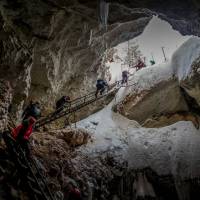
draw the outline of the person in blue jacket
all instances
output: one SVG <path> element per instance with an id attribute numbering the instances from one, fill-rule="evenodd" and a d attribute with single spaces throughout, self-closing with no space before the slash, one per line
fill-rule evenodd
<path id="1" fill-rule="evenodd" d="M 102 79 L 98 79 L 96 85 L 96 90 L 95 97 L 97 98 L 99 91 L 100 93 L 100 95 L 102 95 L 106 88 L 107 86 L 108 88 L 108 85 L 106 81 Z"/>

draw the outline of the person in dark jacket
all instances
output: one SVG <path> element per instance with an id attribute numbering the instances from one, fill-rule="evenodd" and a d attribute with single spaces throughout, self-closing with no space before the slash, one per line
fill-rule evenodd
<path id="1" fill-rule="evenodd" d="M 41 115 L 40 105 L 39 102 L 35 102 L 35 103 L 32 101 L 30 101 L 29 105 L 26 107 L 22 115 L 22 117 L 23 121 L 29 118 L 30 117 L 32 117 L 36 119 L 37 120 Z"/>
<path id="2" fill-rule="evenodd" d="M 125 71 L 122 71 L 122 84 L 128 84 L 128 78 L 129 72 L 127 70 L 123 70 Z"/>
<path id="3" fill-rule="evenodd" d="M 100 95 L 102 95 L 106 88 L 107 86 L 108 88 L 108 85 L 106 81 L 102 79 L 98 79 L 96 85 L 96 90 L 95 97 L 97 98 L 99 91 L 100 93 Z"/>
<path id="4" fill-rule="evenodd" d="M 70 97 L 68 96 L 62 96 L 56 103 L 56 110 L 57 110 L 61 109 L 64 105 L 70 103 Z"/>

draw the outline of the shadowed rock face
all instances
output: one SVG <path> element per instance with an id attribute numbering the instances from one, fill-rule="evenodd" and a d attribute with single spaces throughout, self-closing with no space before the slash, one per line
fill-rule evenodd
<path id="1" fill-rule="evenodd" d="M 0 4 L 1 16 L 1 34 L 0 38 L 1 44 L 1 73 L 0 77 L 11 81 L 14 88 L 15 88 L 14 103 L 19 106 L 27 99 L 39 99 L 47 105 L 54 103 L 56 98 L 64 94 L 70 94 L 73 98 L 86 93 L 94 88 L 97 77 L 106 77 L 106 71 L 101 64 L 102 60 L 101 58 L 105 49 L 105 40 L 108 46 L 113 46 L 132 37 L 134 37 L 141 33 L 151 18 L 150 12 L 141 11 L 139 16 L 134 17 L 134 20 L 127 22 L 124 20 L 122 14 L 120 23 L 115 19 L 106 32 L 99 28 L 98 18 L 97 5 L 89 2 L 67 1 L 56 1 L 56 4 L 52 1 L 11 1 L 2 0 Z M 116 8 L 120 10 L 120 4 Z M 130 15 L 134 16 L 134 12 Z M 20 107 L 15 109 L 20 110 Z"/>
<path id="2" fill-rule="evenodd" d="M 7 113 L 8 113 L 9 108 L 11 100 L 11 89 L 9 84 L 7 84 L 9 83 L 0 79 L 0 132 L 4 130 L 6 127 L 8 119 Z"/>
<path id="3" fill-rule="evenodd" d="M 160 17 L 164 19 L 170 23 L 173 27 L 173 28 L 177 30 L 181 33 L 185 35 L 186 34 L 198 35 L 198 37 L 200 33 L 199 30 L 200 23 L 199 19 L 200 15 L 199 8 L 200 10 L 200 4 L 198 0 L 183 0 L 185 1 L 177 0 L 169 0 L 165 1 L 159 0 L 140 0 L 142 1 L 135 0 L 129 1 L 131 0 L 109 0 L 112 2 L 118 2 L 130 8 L 138 7 L 141 8 L 147 8 L 154 12 Z"/>
<path id="4" fill-rule="evenodd" d="M 113 1 L 110 5 L 108 32 L 99 28 L 98 1 L 85 1 L 81 0 L 71 1 L 58 0 L 60 1 L 44 0 L 35 1 L 17 0 L 10 1 L 6 0 L 0 1 L 0 61 L 0 77 L 11 81 L 12 85 L 15 89 L 14 99 L 15 109 L 20 110 L 25 100 L 30 99 L 38 99 L 47 105 L 51 105 L 57 98 L 66 93 L 74 97 L 84 94 L 94 88 L 94 84 L 97 77 L 106 77 L 106 69 L 101 65 L 103 52 L 105 51 L 105 40 L 108 48 L 136 36 L 140 34 L 151 18 L 153 14 L 157 14 L 168 21 L 178 30 L 184 34 L 191 34 L 198 35 L 198 31 L 194 28 L 197 22 L 198 14 L 198 5 L 193 3 L 178 1 L 175 2 L 170 0 L 161 3 L 159 0 L 143 1 Z"/>
<path id="5" fill-rule="evenodd" d="M 199 58 L 192 64 L 190 72 L 187 77 L 181 80 L 180 83 L 181 86 L 186 92 L 190 97 L 194 99 L 194 102 L 192 103 L 195 110 L 200 114 L 200 109 L 199 111 L 197 107 L 199 107 L 200 105 L 200 60 Z M 196 108 L 194 107 L 195 105 L 196 103 Z"/>

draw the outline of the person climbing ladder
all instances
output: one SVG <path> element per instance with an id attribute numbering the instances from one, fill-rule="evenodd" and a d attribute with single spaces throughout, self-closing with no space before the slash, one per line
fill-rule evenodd
<path id="1" fill-rule="evenodd" d="M 128 83 L 128 75 L 130 74 L 127 70 L 123 70 L 125 71 L 122 71 L 122 83 L 121 81 L 122 85 L 125 84 L 127 85 Z"/>
<path id="2" fill-rule="evenodd" d="M 70 97 L 68 96 L 62 96 L 56 103 L 56 110 L 58 110 L 62 108 L 65 104 L 70 104 Z"/>
<path id="3" fill-rule="evenodd" d="M 36 101 L 35 103 L 31 100 L 28 106 L 27 106 L 22 114 L 22 120 L 26 120 L 27 119 L 31 116 L 35 118 L 36 119 L 38 119 L 39 118 L 41 113 L 40 109 L 40 105 L 39 102 Z"/>
<path id="4" fill-rule="evenodd" d="M 16 143 L 20 145 L 24 151 L 26 155 L 27 156 L 29 157 L 30 155 L 29 140 L 34 128 L 34 126 L 38 118 L 41 116 L 40 105 L 38 102 L 33 103 L 32 100 L 28 106 L 27 106 L 22 115 L 22 117 L 23 119 L 21 124 L 16 127 L 17 128 L 12 129 L 11 134 L 16 141 Z"/>
<path id="5" fill-rule="evenodd" d="M 96 90 L 95 97 L 97 98 L 99 91 L 100 93 L 100 95 L 102 95 L 106 88 L 107 86 L 108 88 L 108 85 L 106 81 L 102 79 L 98 79 L 96 85 Z"/>
<path id="6" fill-rule="evenodd" d="M 31 135 L 33 131 L 36 120 L 34 117 L 29 117 L 28 119 L 24 120 L 23 121 L 20 125 L 13 129 L 11 133 L 13 137 L 16 141 L 16 144 L 19 144 L 24 151 L 27 157 L 30 157 L 30 153 L 29 140 Z"/>

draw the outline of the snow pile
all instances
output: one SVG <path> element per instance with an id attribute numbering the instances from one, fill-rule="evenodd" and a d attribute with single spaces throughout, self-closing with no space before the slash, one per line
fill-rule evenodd
<path id="1" fill-rule="evenodd" d="M 122 158 L 128 161 L 130 168 L 137 169 L 145 168 L 149 166 L 159 174 L 162 175 L 172 174 L 176 177 L 194 177 L 200 175 L 199 166 L 200 168 L 200 157 L 199 159 L 200 151 L 200 131 L 195 128 L 191 122 L 179 122 L 167 127 L 161 128 L 143 128 L 136 122 L 132 120 L 129 120 L 122 116 L 111 111 L 111 107 L 114 102 L 113 102 L 101 111 L 77 123 L 78 127 L 84 128 L 93 133 L 93 142 L 84 147 L 81 148 L 81 151 L 94 155 L 106 152 L 113 151 Z"/>
<path id="2" fill-rule="evenodd" d="M 195 128 L 191 122 L 179 122 L 175 124 L 167 127 L 156 129 L 148 129 L 142 128 L 128 131 L 129 148 L 127 158 L 129 162 L 129 166 L 138 169 L 149 166 L 153 169 L 158 173 L 163 175 L 172 174 L 176 177 L 183 177 L 181 178 L 190 177 L 195 177 L 200 176 L 200 171 L 198 170 L 200 166 L 200 157 L 199 159 L 200 151 L 200 131 Z"/>
<path id="3" fill-rule="evenodd" d="M 174 70 L 174 74 L 181 80 L 185 79 L 189 74 L 191 71 L 191 66 L 194 61 L 200 56 L 200 39 L 197 37 L 192 37 L 182 45 L 181 46 L 174 54 L 172 58 L 172 66 Z"/>

